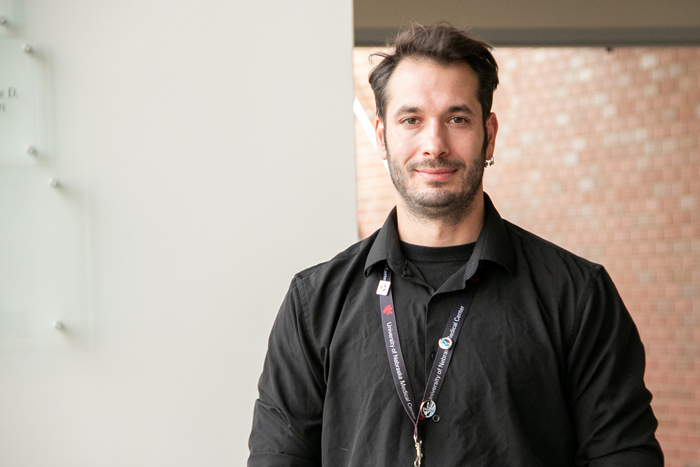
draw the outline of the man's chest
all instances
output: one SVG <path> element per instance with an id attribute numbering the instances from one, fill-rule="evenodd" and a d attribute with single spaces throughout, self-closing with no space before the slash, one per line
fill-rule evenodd
<path id="1" fill-rule="evenodd" d="M 562 351 L 552 327 L 551 310 L 546 310 L 536 296 L 505 296 L 508 292 L 485 282 L 480 284 L 471 306 L 465 316 L 440 393 L 436 399 L 438 421 L 422 421 L 427 452 L 451 448 L 448 443 L 459 443 L 462 449 L 471 456 L 486 449 L 512 450 L 517 448 L 511 441 L 534 436 L 553 436 L 555 430 L 563 432 L 565 440 L 571 430 L 562 388 Z M 344 436 L 380 437 L 389 430 L 410 435 L 411 425 L 392 378 L 393 364 L 388 357 L 382 328 L 381 309 L 376 295 L 346 301 L 328 348 L 326 399 L 332 409 L 327 422 L 355 428 Z M 452 312 L 458 304 L 461 292 L 432 295 L 425 291 L 411 293 L 406 284 L 394 283 L 396 333 L 401 345 L 409 379 L 416 398 L 421 398 L 431 369 L 440 350 L 438 340 L 443 336 Z"/>
<path id="2" fill-rule="evenodd" d="M 444 389 L 466 393 L 473 392 L 477 399 L 486 391 L 501 393 L 502 397 L 510 397 L 508 388 L 516 384 L 521 390 L 531 387 L 536 391 L 541 386 L 559 386 L 563 369 L 563 348 L 557 328 L 556 310 L 549 310 L 535 294 L 501 288 L 487 280 L 472 285 L 477 287 L 473 302 L 465 312 L 459 337 L 455 343 L 450 369 L 445 376 Z M 395 280 L 392 286 L 394 305 L 395 337 L 400 343 L 409 378 L 416 393 L 422 394 L 429 372 L 440 353 L 439 342 L 449 328 L 450 319 L 465 293 L 463 290 L 433 295 L 425 288 L 410 282 Z M 368 295 L 347 300 L 344 304 L 329 346 L 328 364 L 329 386 L 343 384 L 349 378 L 367 388 L 391 376 L 391 362 L 387 355 L 385 339 L 382 330 L 382 312 L 377 294 L 366 291 Z"/>

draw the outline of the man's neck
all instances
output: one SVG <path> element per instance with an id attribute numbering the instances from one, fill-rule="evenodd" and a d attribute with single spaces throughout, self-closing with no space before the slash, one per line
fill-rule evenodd
<path id="1" fill-rule="evenodd" d="M 416 245 L 432 247 L 441 247 L 461 245 L 476 242 L 483 226 L 484 220 L 484 203 L 482 194 L 477 194 L 469 212 L 456 223 L 439 219 L 430 219 L 418 217 L 411 212 L 398 199 L 397 208 L 397 225 L 399 237 L 404 242 Z"/>

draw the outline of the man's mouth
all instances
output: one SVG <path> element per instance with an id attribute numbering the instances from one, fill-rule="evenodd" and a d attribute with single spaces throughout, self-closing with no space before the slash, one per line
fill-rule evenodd
<path id="1" fill-rule="evenodd" d="M 415 170 L 423 179 L 431 181 L 444 181 L 449 179 L 456 171 L 456 169 L 444 168 L 419 168 Z"/>

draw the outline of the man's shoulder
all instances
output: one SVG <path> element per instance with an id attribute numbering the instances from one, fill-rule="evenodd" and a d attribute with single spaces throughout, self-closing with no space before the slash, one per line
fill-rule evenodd
<path id="1" fill-rule="evenodd" d="M 580 256 L 562 247 L 512 223 L 504 220 L 504 224 L 511 240 L 517 256 L 526 261 L 528 269 L 542 271 L 552 276 L 567 276 L 587 282 L 593 276 L 597 276 L 603 266 Z"/>
<path id="2" fill-rule="evenodd" d="M 352 245 L 329 260 L 305 269 L 295 274 L 290 289 L 299 301 L 298 312 L 303 313 L 309 329 L 316 333 L 315 339 L 319 342 L 325 342 L 330 339 L 336 318 L 348 303 L 352 303 L 354 298 L 358 296 L 364 296 L 368 283 L 365 268 L 368 255 L 377 235 L 376 231 L 373 235 Z"/>
<path id="3" fill-rule="evenodd" d="M 327 281 L 336 276 L 343 276 L 357 272 L 363 272 L 364 270 L 366 259 L 379 231 L 378 229 L 371 235 L 353 244 L 327 261 L 315 265 L 298 272 L 294 278 L 309 282 Z"/>

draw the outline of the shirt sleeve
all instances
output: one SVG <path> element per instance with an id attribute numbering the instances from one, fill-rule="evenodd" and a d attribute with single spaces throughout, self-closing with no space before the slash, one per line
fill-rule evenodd
<path id="1" fill-rule="evenodd" d="M 592 275 L 582 297 L 577 310 L 577 321 L 574 327 L 574 340 L 567 358 L 567 380 L 573 423 L 577 433 L 579 448 L 576 455 L 576 465 L 595 467 L 652 467 L 663 466 L 663 455 L 655 436 L 657 422 L 650 405 L 652 396 L 644 384 L 645 354 L 637 329 L 610 277 L 600 266 Z"/>
<path id="2" fill-rule="evenodd" d="M 247 467 L 317 467 L 321 465 L 321 433 L 325 387 L 323 375 L 323 368 L 310 343 L 298 283 L 301 279 L 297 277 L 293 281 L 281 307 L 270 335 L 268 350 L 259 384 L 259 397 L 255 404 L 252 431 L 249 440 L 250 455 Z"/>

